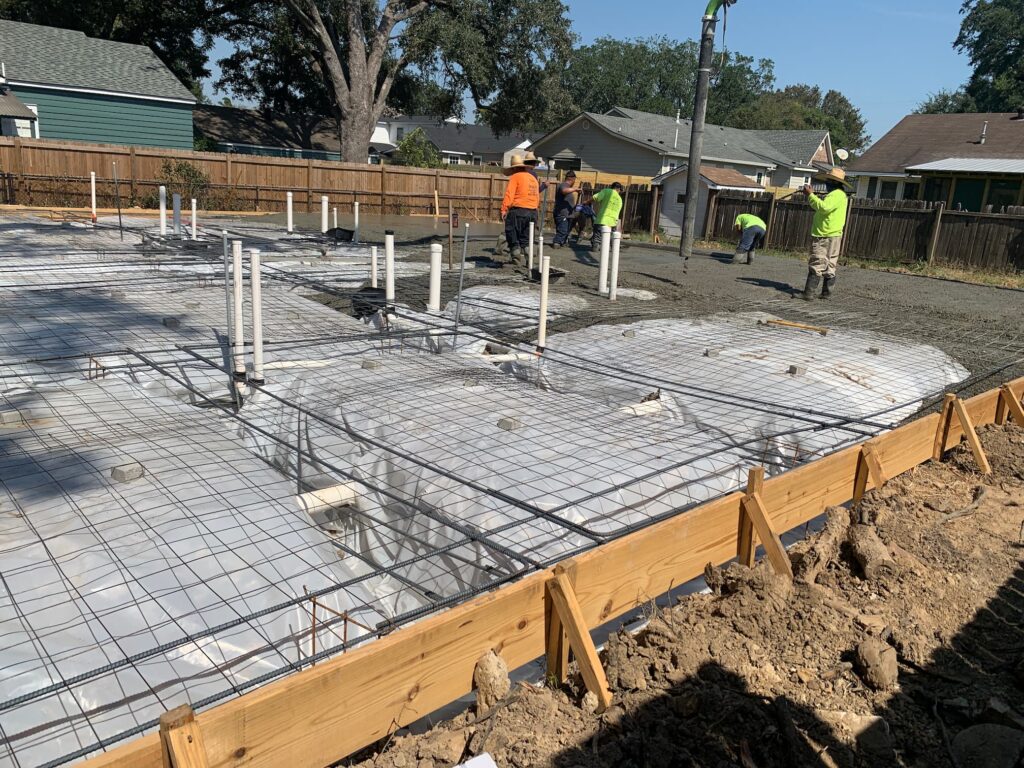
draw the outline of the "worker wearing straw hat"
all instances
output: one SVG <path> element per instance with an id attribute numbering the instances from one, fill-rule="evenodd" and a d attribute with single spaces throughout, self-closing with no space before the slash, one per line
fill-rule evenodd
<path id="1" fill-rule="evenodd" d="M 509 247 L 512 263 L 516 262 L 529 246 L 529 222 L 537 223 L 537 211 L 540 201 L 540 193 L 538 180 L 530 167 L 526 163 L 523 155 L 516 153 L 510 157 L 509 166 L 503 169 L 503 173 L 509 178 L 501 208 L 501 216 L 505 224 L 506 241 Z"/>
<path id="2" fill-rule="evenodd" d="M 853 188 L 847 183 L 845 173 L 841 168 L 835 167 L 826 173 L 817 175 L 814 180 L 825 183 L 827 193 L 823 198 L 816 196 L 810 184 L 802 188 L 808 197 L 808 203 L 814 211 L 811 246 L 807 280 L 802 295 L 805 300 L 814 300 L 819 284 L 822 284 L 821 299 L 830 299 L 834 287 L 839 256 L 848 210 L 848 193 Z"/>

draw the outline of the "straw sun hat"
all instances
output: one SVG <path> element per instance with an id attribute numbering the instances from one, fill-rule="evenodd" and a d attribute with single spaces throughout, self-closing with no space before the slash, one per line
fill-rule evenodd
<path id="1" fill-rule="evenodd" d="M 829 172 L 817 174 L 814 178 L 818 181 L 831 181 L 839 183 L 848 189 L 852 189 L 852 185 L 847 181 L 845 171 L 841 168 L 837 167 L 833 167 Z"/>

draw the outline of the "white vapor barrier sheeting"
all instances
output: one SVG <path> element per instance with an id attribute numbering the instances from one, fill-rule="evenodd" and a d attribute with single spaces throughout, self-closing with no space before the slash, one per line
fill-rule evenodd
<path id="1" fill-rule="evenodd" d="M 459 315 L 460 323 L 477 323 L 490 329 L 514 332 L 525 332 L 536 328 L 539 324 L 540 288 L 533 287 L 481 285 L 463 289 Z M 572 316 L 590 308 L 590 302 L 584 297 L 566 294 L 550 292 L 548 305 L 549 323 L 564 316 Z M 452 300 L 445 308 L 444 313 L 451 318 L 455 317 L 456 301 Z"/>
<path id="2" fill-rule="evenodd" d="M 354 576 L 330 541 L 294 503 L 294 485 L 246 450 L 237 437 L 237 425 L 206 412 L 146 394 L 122 382 L 83 382 L 8 393 L 0 399 L 3 416 L 0 437 L 0 703 L 184 637 L 347 580 Z M 272 612 L 0 713 L 0 731 L 8 742 L 0 747 L 0 766 L 34 765 L 92 744 L 158 717 L 165 709 L 227 691 L 252 678 L 298 661 L 311 651 L 309 602 Z M 370 607 L 372 584 L 361 584 L 320 597 L 322 603 L 372 626 L 385 617 Z M 143 465 L 143 477 L 120 483 L 110 475 L 113 468 L 134 462 Z M 319 630 L 319 647 L 341 643 L 341 627 Z"/>

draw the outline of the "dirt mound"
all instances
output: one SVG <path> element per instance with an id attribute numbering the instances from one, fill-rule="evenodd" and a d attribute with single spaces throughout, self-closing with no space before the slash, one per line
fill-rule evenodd
<path id="1" fill-rule="evenodd" d="M 357 764 L 362 768 L 450 766 L 481 752 L 489 752 L 499 766 L 710 766 L 773 767 L 946 766 L 1019 766 L 1024 752 L 1024 573 L 1020 566 L 1024 512 L 1024 430 L 1008 427 L 980 431 L 994 471 L 988 478 L 978 474 L 971 452 L 962 446 L 951 451 L 946 463 L 927 463 L 867 495 L 857 510 L 830 509 L 824 530 L 790 550 L 797 579 L 792 583 L 775 575 L 764 562 L 751 570 L 735 564 L 706 570 L 710 593 L 688 596 L 671 609 L 647 608 L 652 620 L 640 634 L 613 634 L 602 653 L 614 704 L 598 716 L 577 675 L 561 689 L 518 685 L 483 714 L 468 712 L 422 736 L 394 738 Z"/>

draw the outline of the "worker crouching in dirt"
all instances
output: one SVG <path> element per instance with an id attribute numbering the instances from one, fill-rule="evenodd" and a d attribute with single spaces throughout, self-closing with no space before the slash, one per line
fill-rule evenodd
<path id="1" fill-rule="evenodd" d="M 833 168 L 830 172 L 814 177 L 818 181 L 824 181 L 828 193 L 822 199 L 814 194 L 811 185 L 805 185 L 803 190 L 808 196 L 808 203 L 815 210 L 812 227 L 812 238 L 808 276 L 802 296 L 805 300 L 814 300 L 819 284 L 824 280 L 821 292 L 821 299 L 831 298 L 836 278 L 836 272 L 848 210 L 848 192 L 853 190 L 846 181 L 845 172 L 839 168 Z"/>
<path id="2" fill-rule="evenodd" d="M 754 253 L 757 248 L 763 247 L 766 235 L 766 223 L 754 214 L 744 213 L 736 217 L 734 228 L 740 235 L 740 241 L 733 258 L 733 263 L 740 263 L 744 258 L 747 265 L 752 264 Z"/>
<path id="3" fill-rule="evenodd" d="M 502 171 L 509 179 L 501 207 L 501 216 L 505 226 L 505 234 L 512 263 L 516 263 L 529 246 L 529 226 L 531 222 L 537 224 L 537 211 L 540 200 L 539 182 L 536 176 L 527 165 L 522 155 L 514 154 L 510 159 L 510 165 Z"/>

